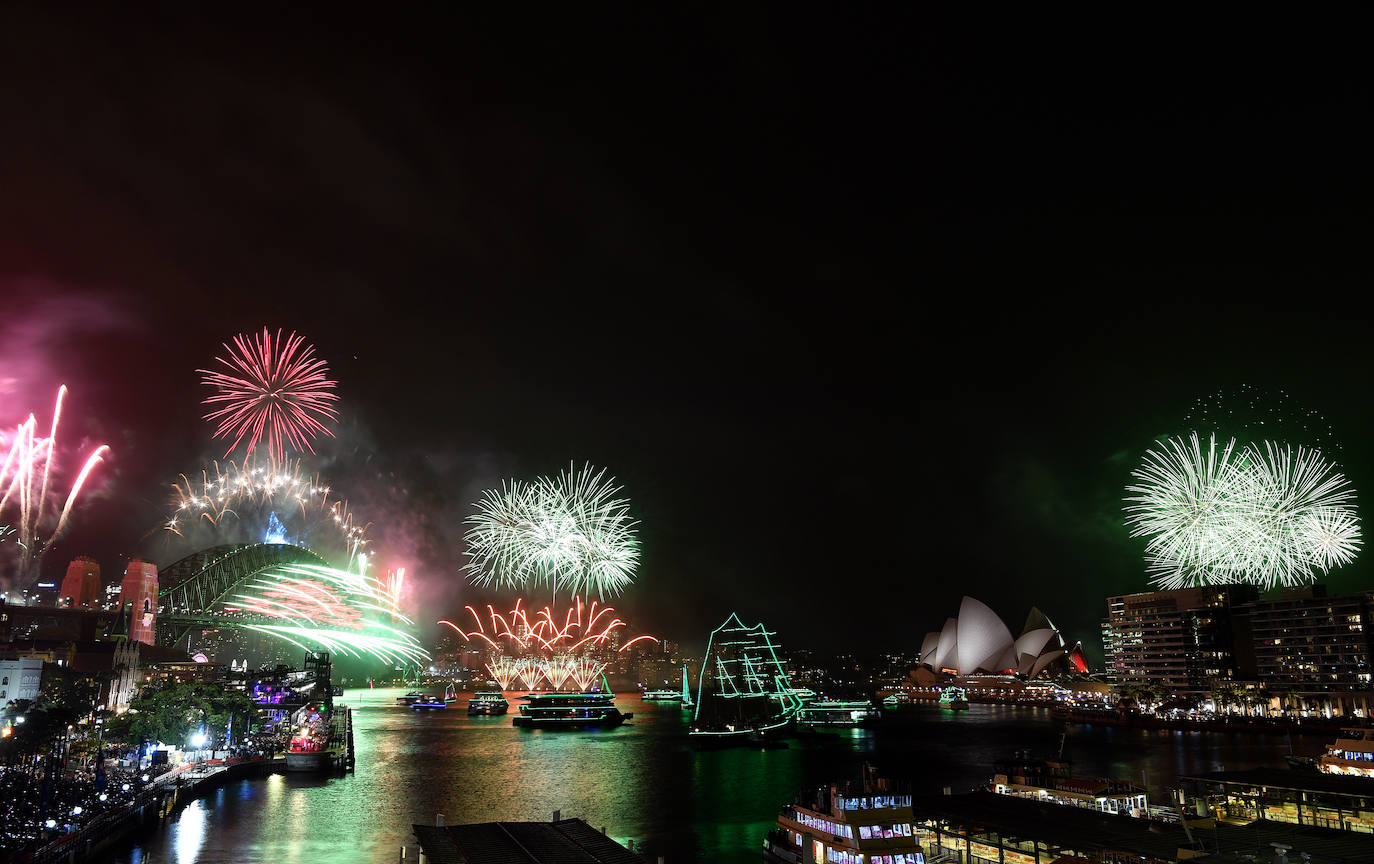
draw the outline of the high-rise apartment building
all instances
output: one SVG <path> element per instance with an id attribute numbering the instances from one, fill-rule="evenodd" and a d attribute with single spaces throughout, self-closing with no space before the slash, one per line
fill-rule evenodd
<path id="1" fill-rule="evenodd" d="M 1273 690 L 1286 690 L 1307 694 L 1371 689 L 1370 617 L 1374 591 L 1328 598 L 1324 586 L 1315 585 L 1283 591 L 1279 596 L 1257 600 L 1236 607 L 1237 653 L 1242 671 Z"/>
<path id="2" fill-rule="evenodd" d="M 1231 680 L 1237 676 L 1232 611 L 1236 604 L 1255 600 L 1258 594 L 1252 586 L 1228 585 L 1148 592 L 1108 598 L 1108 617 L 1104 627 L 1104 641 L 1109 647 L 1108 662 L 1117 685 L 1161 685 L 1176 693 L 1208 693 L 1217 681 Z"/>

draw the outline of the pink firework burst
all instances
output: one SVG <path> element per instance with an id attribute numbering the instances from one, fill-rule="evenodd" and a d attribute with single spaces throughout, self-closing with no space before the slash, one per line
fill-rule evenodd
<path id="1" fill-rule="evenodd" d="M 233 346 L 223 344 L 227 355 L 215 358 L 224 370 L 196 370 L 204 375 L 202 383 L 219 391 L 204 401 L 207 406 L 221 406 L 204 418 L 218 424 L 213 437 L 235 439 L 225 454 L 226 458 L 247 437 L 247 455 L 262 441 L 276 464 L 285 463 L 287 446 L 314 453 L 311 441 L 321 433 L 334 436 L 325 423 L 336 421 L 339 413 L 331 404 L 339 398 L 333 391 L 337 383 L 329 378 L 326 362 L 315 357 L 315 348 L 294 332 L 284 338 L 280 329 L 274 338 L 265 326 L 259 336 L 244 334 L 233 337 Z"/>

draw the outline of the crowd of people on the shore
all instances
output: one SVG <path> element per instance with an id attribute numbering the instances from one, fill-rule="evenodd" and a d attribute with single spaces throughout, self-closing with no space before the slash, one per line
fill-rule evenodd
<path id="1" fill-rule="evenodd" d="M 77 830 L 104 815 L 128 806 L 134 798 L 157 775 L 118 767 L 111 761 L 101 773 L 61 777 L 50 776 L 40 761 L 37 767 L 0 767 L 0 860 L 8 859 L 26 848 L 43 845 L 63 835 Z M 166 765 L 156 770 L 166 770 Z"/>
<path id="2" fill-rule="evenodd" d="M 161 777 L 175 767 L 167 762 L 139 764 L 128 759 L 105 758 L 99 771 L 87 768 L 64 771 L 56 764 L 50 774 L 41 756 L 27 766 L 0 766 L 0 861 L 16 858 L 26 850 L 41 848 L 135 804 L 143 804 L 137 797 L 156 785 Z M 217 751 L 220 756 L 231 758 L 268 757 L 285 750 L 288 733 L 284 731 L 253 735 L 240 746 L 227 751 Z M 201 755 L 208 760 L 216 751 L 204 751 Z"/>

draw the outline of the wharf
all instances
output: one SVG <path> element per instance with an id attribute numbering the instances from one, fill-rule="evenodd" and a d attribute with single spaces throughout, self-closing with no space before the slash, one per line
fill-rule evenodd
<path id="1" fill-rule="evenodd" d="M 354 738 L 350 707 L 336 707 L 330 712 L 330 728 L 327 746 L 331 756 L 331 766 L 338 770 L 351 770 L 355 763 Z"/>
<path id="2" fill-rule="evenodd" d="M 1233 857 L 1271 849 L 1273 843 L 1287 844 L 1295 853 L 1306 853 L 1309 864 L 1367 864 L 1374 859 L 1374 835 L 1261 820 L 1247 825 L 1229 825 L 1210 818 L 1179 823 L 1163 823 L 1038 802 L 980 791 L 965 795 L 914 797 L 913 818 L 931 837 L 931 861 L 978 859 L 1033 864 L 1076 855 L 1092 860 L 1128 860 L 1151 864 L 1168 864 L 1188 860 L 1241 860 Z"/>

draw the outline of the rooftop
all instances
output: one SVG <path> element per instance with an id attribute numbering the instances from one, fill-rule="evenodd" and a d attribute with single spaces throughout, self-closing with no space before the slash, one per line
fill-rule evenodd
<path id="1" fill-rule="evenodd" d="M 552 822 L 497 822 L 444 826 L 413 825 L 413 830 L 428 860 L 434 864 L 573 864 L 646 864 L 644 859 L 593 828 L 581 819 L 565 819 Z"/>
<path id="2" fill-rule="evenodd" d="M 1374 797 L 1374 778 L 1345 775 L 1328 774 L 1314 771 L 1303 771 L 1259 768 L 1255 769 L 1223 771 L 1180 777 L 1180 780 L 1264 787 L 1277 789 L 1311 791 L 1351 796 Z"/>
<path id="3" fill-rule="evenodd" d="M 1167 861 L 1177 860 L 1178 851 L 1191 845 L 1183 826 L 1103 814 L 1092 810 L 1048 804 L 981 791 L 965 795 L 917 797 L 913 802 L 916 819 L 935 818 L 976 830 L 991 831 L 1011 838 L 1043 841 L 1051 846 L 1081 853 L 1096 850 L 1111 851 Z M 1374 835 L 1274 822 L 1259 821 L 1243 826 L 1220 824 L 1213 828 L 1192 828 L 1199 852 L 1217 862 L 1233 860 L 1227 857 L 1271 850 L 1270 843 L 1286 843 L 1293 849 L 1290 860 L 1298 860 L 1298 853 L 1308 852 L 1311 864 L 1367 864 L 1374 859 Z M 1299 773 L 1279 771 L 1269 773 L 1290 774 Z"/>

